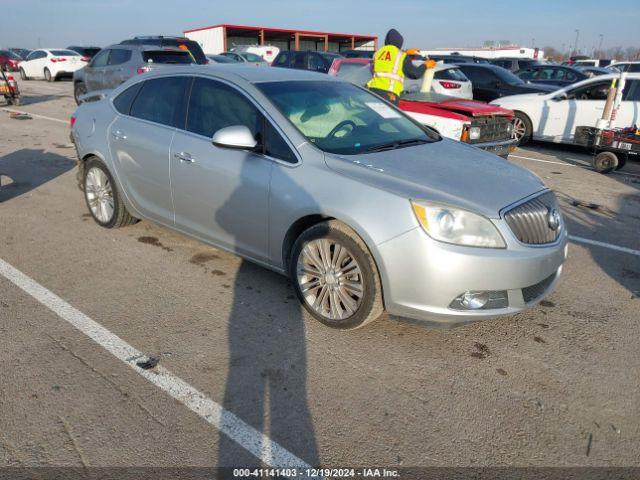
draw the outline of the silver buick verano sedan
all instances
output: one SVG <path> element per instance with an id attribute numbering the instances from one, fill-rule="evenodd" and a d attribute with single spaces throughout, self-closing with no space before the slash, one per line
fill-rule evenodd
<path id="1" fill-rule="evenodd" d="M 312 316 L 330 327 L 345 329 L 360 328 L 386 311 L 395 316 L 451 324 L 517 313 L 547 297 L 557 284 L 567 252 L 567 232 L 554 194 L 533 174 L 496 156 L 438 136 L 376 96 L 352 84 L 315 73 L 286 69 L 260 69 L 231 65 L 177 67 L 135 77 L 108 94 L 86 98 L 75 113 L 72 134 L 79 157 L 79 179 L 89 210 L 97 223 L 106 228 L 122 227 L 143 218 L 173 229 L 289 276 L 302 303 Z"/>

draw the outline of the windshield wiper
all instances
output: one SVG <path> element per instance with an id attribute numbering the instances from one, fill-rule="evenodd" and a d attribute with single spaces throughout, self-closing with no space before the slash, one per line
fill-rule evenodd
<path id="1" fill-rule="evenodd" d="M 409 140 L 404 140 L 386 143 L 368 148 L 366 152 L 376 152 L 388 150 L 392 150 L 400 148 L 423 144 L 427 143 L 431 143 L 431 141 L 426 139 L 407 139 Z"/>

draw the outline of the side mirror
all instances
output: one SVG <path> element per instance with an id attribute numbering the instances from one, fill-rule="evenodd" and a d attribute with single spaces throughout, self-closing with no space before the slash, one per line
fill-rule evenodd
<path id="1" fill-rule="evenodd" d="M 220 129 L 213 135 L 212 140 L 213 145 L 223 148 L 227 148 L 248 150 L 252 150 L 257 147 L 258 143 L 249 129 L 243 125 L 235 125 Z"/>

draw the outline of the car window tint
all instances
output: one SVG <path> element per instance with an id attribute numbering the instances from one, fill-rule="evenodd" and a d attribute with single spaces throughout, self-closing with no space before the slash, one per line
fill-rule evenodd
<path id="1" fill-rule="evenodd" d="M 627 72 L 634 73 L 640 73 L 640 64 L 630 64 L 629 66 L 628 64 Z"/>
<path id="2" fill-rule="evenodd" d="M 293 57 L 293 62 L 292 67 L 298 69 L 306 69 L 307 67 L 305 59 L 306 59 L 306 56 L 304 52 L 294 52 Z"/>
<path id="3" fill-rule="evenodd" d="M 325 71 L 326 67 L 325 62 L 321 56 L 317 54 L 313 53 L 311 55 L 310 53 L 309 64 L 309 69 L 317 71 Z"/>
<path id="4" fill-rule="evenodd" d="M 264 141 L 264 153 L 269 156 L 275 158 L 291 163 L 297 163 L 297 158 L 287 143 L 275 128 L 267 122 Z"/>
<path id="5" fill-rule="evenodd" d="M 474 83 L 486 85 L 496 80 L 496 78 L 492 71 L 488 69 L 469 66 L 461 66 L 460 68 L 467 77 Z"/>
<path id="6" fill-rule="evenodd" d="M 449 69 L 442 70 L 435 72 L 434 77 L 436 79 L 443 80 L 468 81 L 467 77 L 464 74 L 460 69 L 456 68 L 447 68 Z"/>
<path id="7" fill-rule="evenodd" d="M 260 63 L 265 61 L 261 57 L 255 54 L 247 52 L 243 54 L 247 61 L 252 62 Z"/>
<path id="8" fill-rule="evenodd" d="M 123 49 L 113 49 L 109 58 L 108 63 L 110 65 L 120 65 L 130 60 L 131 56 L 131 51 Z"/>
<path id="9" fill-rule="evenodd" d="M 276 66 L 288 66 L 290 56 L 288 52 L 284 52 L 280 54 L 279 54 L 276 59 L 275 59 L 273 64 Z"/>
<path id="10" fill-rule="evenodd" d="M 226 127 L 238 125 L 243 125 L 249 128 L 252 133 L 257 136 L 262 131 L 262 116 L 255 106 L 242 94 L 233 88 L 215 80 L 196 78 L 193 84 L 189 101 L 186 129 L 191 132 L 211 138 L 219 130 Z"/>
<path id="11" fill-rule="evenodd" d="M 93 59 L 90 64 L 90 67 L 95 68 L 99 67 L 103 67 L 107 65 L 108 59 L 110 52 L 109 48 L 104 50 L 100 51 Z"/>
<path id="12" fill-rule="evenodd" d="M 145 81 L 131 108 L 130 114 L 134 117 L 170 126 L 175 125 L 176 113 L 180 110 L 184 99 L 185 89 L 188 80 L 187 77 L 164 77 Z"/>
<path id="13" fill-rule="evenodd" d="M 191 64 L 195 62 L 192 56 L 186 51 L 169 51 L 164 50 L 160 51 L 142 51 L 143 61 L 149 63 L 176 64 Z"/>
<path id="14" fill-rule="evenodd" d="M 640 102 L 640 80 L 627 80 L 627 83 L 625 87 L 623 100 L 627 101 Z"/>
<path id="15" fill-rule="evenodd" d="M 142 81 L 130 87 L 118 95 L 113 101 L 114 106 L 118 112 L 127 115 L 129 114 L 132 103 L 134 100 L 142 85 Z"/>
<path id="16" fill-rule="evenodd" d="M 51 54 L 58 57 L 63 56 L 80 56 L 77 52 L 70 50 L 63 49 L 61 50 L 51 50 Z"/>

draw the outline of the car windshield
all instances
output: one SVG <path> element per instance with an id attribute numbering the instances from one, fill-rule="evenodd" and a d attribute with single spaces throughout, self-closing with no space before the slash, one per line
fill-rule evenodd
<path id="1" fill-rule="evenodd" d="M 510 85 L 521 85 L 525 83 L 523 80 L 511 72 L 503 68 L 498 67 L 493 69 L 495 73 L 500 79 L 503 82 Z"/>
<path id="2" fill-rule="evenodd" d="M 438 136 L 420 127 L 395 108 L 375 95 L 348 83 L 328 81 L 285 81 L 261 83 L 256 85 L 308 140 L 322 150 L 331 153 L 351 155 L 404 147 L 439 140 Z"/>
<path id="3" fill-rule="evenodd" d="M 77 52 L 70 50 L 51 50 L 50 53 L 54 56 L 80 56 Z"/>

